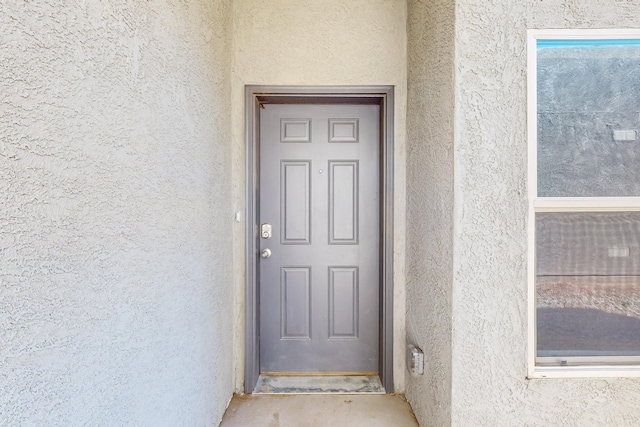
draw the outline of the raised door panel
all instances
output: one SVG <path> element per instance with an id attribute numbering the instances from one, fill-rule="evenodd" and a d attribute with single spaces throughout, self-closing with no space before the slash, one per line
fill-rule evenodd
<path id="1" fill-rule="evenodd" d="M 309 267 L 283 267 L 281 270 L 281 339 L 310 339 L 310 309 L 311 305 L 310 292 L 310 285 L 311 276 Z"/>
<path id="2" fill-rule="evenodd" d="M 281 161 L 281 189 L 280 193 L 281 203 L 281 244 L 310 244 L 311 210 L 311 196 L 310 175 L 311 161 L 306 160 L 302 161 Z"/>
<path id="3" fill-rule="evenodd" d="M 358 160 L 350 160 L 348 161 L 329 161 L 329 244 L 358 244 L 359 217 L 358 213 L 359 209 Z"/>
<path id="4" fill-rule="evenodd" d="M 359 294 L 358 267 L 329 267 L 329 339 L 354 339 L 358 338 L 358 328 Z"/>

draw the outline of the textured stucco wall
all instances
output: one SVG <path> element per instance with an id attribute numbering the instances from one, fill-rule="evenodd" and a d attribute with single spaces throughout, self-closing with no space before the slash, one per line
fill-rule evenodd
<path id="1" fill-rule="evenodd" d="M 232 336 L 231 223 L 230 80 L 230 1 L 214 0 L 182 1 L 12 0 L 0 2 L 0 353 L 0 425 L 217 425 L 232 392 Z"/>
<path id="2" fill-rule="evenodd" d="M 274 2 L 259 0 L 235 0 L 233 7 L 233 122 L 235 206 L 237 210 L 244 210 L 244 85 L 251 84 L 277 85 L 395 85 L 395 270 L 394 275 L 395 289 L 395 384 L 401 390 L 404 374 L 404 300 L 405 143 L 406 75 L 406 2 L 402 0 L 327 0 L 319 1 L 281 0 Z M 244 228 L 242 223 L 235 228 L 234 265 L 236 293 L 236 335 L 240 344 L 236 347 L 236 388 L 241 391 L 243 382 L 244 347 L 242 343 L 244 335 Z"/>
<path id="3" fill-rule="evenodd" d="M 455 177 L 455 211 L 453 313 L 452 424 L 458 426 L 480 425 L 583 426 L 634 426 L 640 424 L 640 379 L 562 379 L 526 380 L 527 318 L 527 257 L 526 70 L 526 28 L 604 28 L 637 26 L 638 1 L 603 1 L 531 0 L 524 2 L 500 1 L 459 1 L 456 6 Z"/>
<path id="4" fill-rule="evenodd" d="M 451 419 L 451 306 L 453 271 L 453 186 L 454 28 L 453 24 L 455 9 L 453 0 L 408 0 L 408 96 L 407 119 L 407 259 L 406 271 L 407 317 L 407 342 L 419 346 L 425 354 L 425 375 L 417 377 L 406 375 L 406 394 L 422 426 L 449 426 Z"/>

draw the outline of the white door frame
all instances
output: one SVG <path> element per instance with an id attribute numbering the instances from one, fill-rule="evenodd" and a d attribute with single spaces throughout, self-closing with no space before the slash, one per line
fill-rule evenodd
<path id="1" fill-rule="evenodd" d="M 259 376 L 259 305 L 258 256 L 259 240 L 258 226 L 259 214 L 259 154 L 260 150 L 259 131 L 259 115 L 260 105 L 268 103 L 289 104 L 338 104 L 342 103 L 359 104 L 375 104 L 380 106 L 380 185 L 381 193 L 380 202 L 381 228 L 380 233 L 381 251 L 380 274 L 381 282 L 380 305 L 380 339 L 379 365 L 380 379 L 387 392 L 393 392 L 393 253 L 393 110 L 394 86 L 324 86 L 320 87 L 302 86 L 263 86 L 249 85 L 245 87 L 246 177 L 246 209 L 245 298 L 245 366 L 244 387 L 245 393 L 252 393 Z"/>

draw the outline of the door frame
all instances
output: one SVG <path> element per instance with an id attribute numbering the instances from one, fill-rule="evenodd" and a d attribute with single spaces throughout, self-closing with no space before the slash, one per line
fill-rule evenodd
<path id="1" fill-rule="evenodd" d="M 245 285 L 245 364 L 244 387 L 245 393 L 252 393 L 259 376 L 259 283 L 258 279 L 259 247 L 259 167 L 260 151 L 259 112 L 261 104 L 374 104 L 380 106 L 380 217 L 381 221 L 380 240 L 380 306 L 379 367 L 380 379 L 387 392 L 394 392 L 393 375 L 393 249 L 394 235 L 393 230 L 394 138 L 394 86 L 276 86 L 246 85 L 245 90 L 246 194 L 245 216 L 246 220 Z"/>

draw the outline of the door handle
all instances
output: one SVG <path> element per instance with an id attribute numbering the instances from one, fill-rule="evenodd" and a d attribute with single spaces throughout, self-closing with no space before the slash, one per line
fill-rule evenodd
<path id="1" fill-rule="evenodd" d="M 269 258 L 272 254 L 271 250 L 267 248 L 266 248 L 261 251 L 261 258 L 265 259 Z"/>

